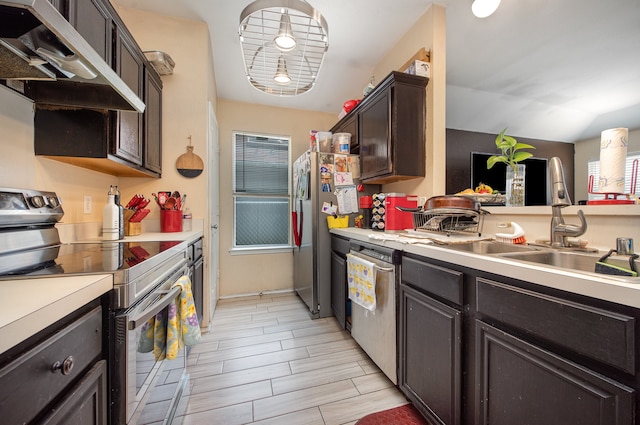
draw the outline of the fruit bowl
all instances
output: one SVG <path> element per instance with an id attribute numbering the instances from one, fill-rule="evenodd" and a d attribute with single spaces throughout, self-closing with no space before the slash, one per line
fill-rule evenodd
<path id="1" fill-rule="evenodd" d="M 492 194 L 482 193 L 476 193 L 472 194 L 464 194 L 464 196 L 467 196 L 477 201 L 482 205 L 505 205 L 506 201 L 506 195 L 499 193 Z"/>

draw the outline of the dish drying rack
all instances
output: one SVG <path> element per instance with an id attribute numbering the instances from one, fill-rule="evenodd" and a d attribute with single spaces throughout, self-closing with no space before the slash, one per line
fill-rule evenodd
<path id="1" fill-rule="evenodd" d="M 448 234 L 474 234 L 481 236 L 484 218 L 484 210 L 477 211 L 468 209 L 448 208 L 436 209 L 417 211 L 412 212 L 415 230 Z"/>

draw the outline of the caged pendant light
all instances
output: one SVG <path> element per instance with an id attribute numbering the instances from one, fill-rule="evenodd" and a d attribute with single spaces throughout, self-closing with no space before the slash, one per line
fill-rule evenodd
<path id="1" fill-rule="evenodd" d="M 309 4 L 302 0 L 256 0 L 243 10 L 240 17 L 239 35 L 246 76 L 252 86 L 266 93 L 282 96 L 298 95 L 309 91 L 314 85 L 328 47 L 328 25 L 323 16 Z"/>

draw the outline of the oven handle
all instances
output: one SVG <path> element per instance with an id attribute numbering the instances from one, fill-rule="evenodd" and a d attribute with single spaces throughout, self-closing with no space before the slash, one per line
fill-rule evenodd
<path id="1" fill-rule="evenodd" d="M 171 302 L 181 291 L 181 287 L 177 286 L 168 291 L 165 295 L 142 312 L 136 317 L 129 320 L 129 330 L 135 329 L 143 323 L 147 321 L 168 306 Z"/>
<path id="2" fill-rule="evenodd" d="M 129 320 L 128 327 L 129 330 L 133 330 L 144 323 L 168 306 L 173 299 L 178 296 L 182 289 L 180 286 L 176 286 L 167 291 L 158 291 L 164 294 L 161 298 L 152 304 L 147 308 L 134 317 Z M 173 274 L 169 280 L 172 281 L 172 285 L 182 276 L 188 273 L 188 268 L 186 264 Z"/>

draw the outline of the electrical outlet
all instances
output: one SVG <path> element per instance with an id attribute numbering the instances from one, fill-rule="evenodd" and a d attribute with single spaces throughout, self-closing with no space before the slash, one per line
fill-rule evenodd
<path id="1" fill-rule="evenodd" d="M 84 214 L 91 214 L 92 210 L 92 197 L 89 195 L 84 195 Z"/>

